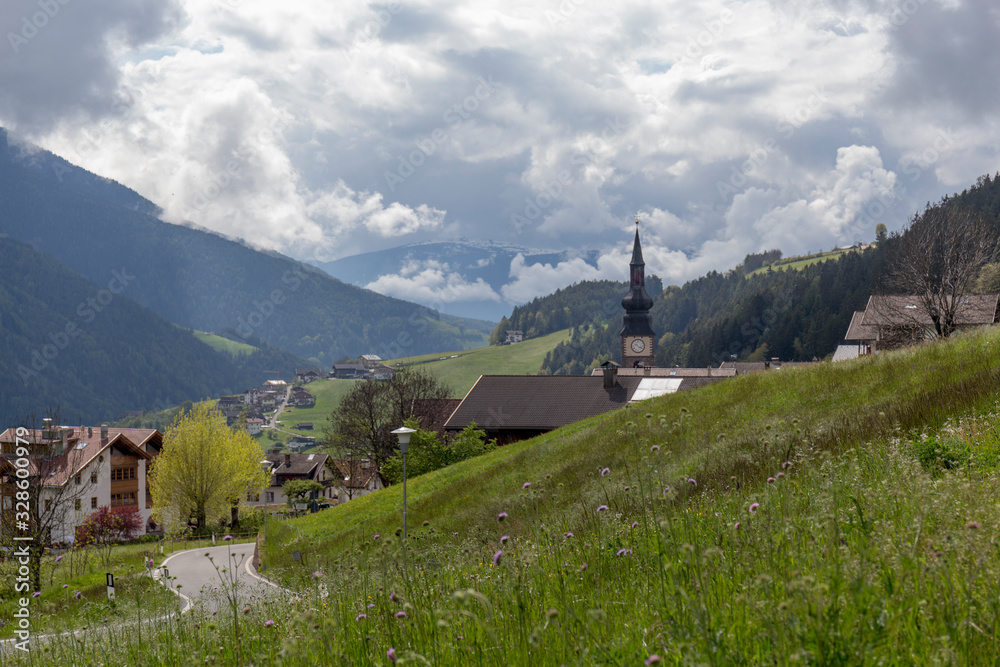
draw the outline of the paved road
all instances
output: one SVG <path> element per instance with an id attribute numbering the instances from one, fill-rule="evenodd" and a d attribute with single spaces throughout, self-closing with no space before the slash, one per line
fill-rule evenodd
<path id="1" fill-rule="evenodd" d="M 186 611 L 194 604 L 201 604 L 210 611 L 216 611 L 226 584 L 232 588 L 234 569 L 237 577 L 237 593 L 241 604 L 253 597 L 271 594 L 279 590 L 275 585 L 259 577 L 253 569 L 251 563 L 255 543 L 248 543 L 195 549 L 173 554 L 166 559 L 154 574 L 159 579 L 164 567 L 169 572 L 170 580 L 168 585 L 182 597 L 182 611 Z M 228 572 L 220 572 L 225 567 Z"/>

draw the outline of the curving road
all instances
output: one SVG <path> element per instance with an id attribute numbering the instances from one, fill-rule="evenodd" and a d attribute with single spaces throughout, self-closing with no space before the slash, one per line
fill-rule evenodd
<path id="1" fill-rule="evenodd" d="M 260 577 L 251 566 L 255 543 L 247 543 L 194 549 L 172 554 L 154 572 L 154 577 L 179 595 L 182 601 L 182 613 L 187 611 L 194 605 L 200 605 L 209 611 L 216 611 L 222 598 L 221 592 L 232 586 L 235 576 L 238 597 L 241 605 L 253 598 L 268 595 L 280 591 L 278 586 Z M 169 573 L 168 581 L 163 578 L 164 569 Z"/>

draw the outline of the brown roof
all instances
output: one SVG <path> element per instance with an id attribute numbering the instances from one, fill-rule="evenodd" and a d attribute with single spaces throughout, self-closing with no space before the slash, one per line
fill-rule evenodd
<path id="1" fill-rule="evenodd" d="M 445 425 L 446 430 L 460 430 L 475 422 L 478 427 L 488 430 L 523 430 L 528 431 L 549 430 L 626 406 L 642 378 L 638 377 L 619 377 L 614 388 L 605 390 L 601 376 L 581 376 L 555 375 L 551 376 L 481 376 Z"/>
<path id="2" fill-rule="evenodd" d="M 327 454 L 307 454 L 293 453 L 289 454 L 279 453 L 275 454 L 271 453 L 264 457 L 272 463 L 272 471 L 277 478 L 286 478 L 280 480 L 279 485 L 289 478 L 314 479 L 325 464 L 328 458 Z M 288 456 L 290 466 L 284 462 Z"/>
<path id="3" fill-rule="evenodd" d="M 863 321 L 865 315 L 865 311 L 854 311 L 849 327 L 844 339 L 847 341 L 870 341 L 877 339 L 877 328 L 871 324 L 865 325 Z"/>
<path id="4" fill-rule="evenodd" d="M 635 368 L 616 368 L 618 377 L 672 377 L 689 378 L 712 377 L 731 377 L 737 374 L 735 369 L 729 368 L 716 369 L 712 368 L 668 368 L 652 367 L 646 368 L 639 367 Z M 595 369 L 591 375 L 603 376 L 603 369 Z"/>
<path id="5" fill-rule="evenodd" d="M 863 325 L 883 326 L 905 324 L 916 324 L 928 327 L 933 323 L 916 295 L 872 295 L 869 300 L 862 321 Z M 956 324 L 970 326 L 991 324 L 996 321 L 997 306 L 1000 295 L 994 294 L 964 296 L 956 311 Z"/>
<path id="6" fill-rule="evenodd" d="M 48 475 L 44 483 L 50 486 L 60 486 L 85 467 L 95 458 L 109 448 L 114 448 L 125 454 L 148 460 L 153 458 L 152 454 L 146 452 L 143 447 L 148 444 L 158 450 L 162 447 L 162 435 L 156 429 L 141 429 L 108 427 L 108 439 L 102 442 L 100 427 L 59 427 L 73 432 L 67 439 L 67 448 L 61 455 L 54 457 L 47 465 Z M 16 429 L 9 428 L 0 434 L 0 442 L 16 442 Z M 32 443 L 41 443 L 41 429 L 29 430 L 25 439 Z M 38 457 L 29 457 L 32 472 L 37 472 Z"/>

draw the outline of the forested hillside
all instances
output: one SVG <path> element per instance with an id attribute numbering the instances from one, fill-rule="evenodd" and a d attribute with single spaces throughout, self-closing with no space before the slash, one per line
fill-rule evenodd
<path id="1" fill-rule="evenodd" d="M 834 259 L 808 266 L 798 271 L 766 271 L 748 274 L 781 255 L 775 251 L 748 256 L 740 266 L 726 273 L 713 272 L 679 287 L 673 285 L 658 293 L 646 287 L 654 299 L 653 325 L 660 338 L 657 345 L 656 362 L 659 366 L 703 367 L 731 359 L 754 360 L 778 357 L 784 360 L 810 360 L 830 355 L 844 336 L 853 312 L 864 307 L 870 294 L 879 289 L 879 280 L 896 239 L 891 237 L 877 247 L 844 254 Z M 597 309 L 603 316 L 577 318 L 570 342 L 556 347 L 543 364 L 544 373 L 581 373 L 610 358 L 620 362 L 620 304 L 615 311 Z M 1000 227 L 1000 177 L 984 176 L 962 193 L 944 198 L 934 206 L 957 206 L 984 213 Z M 567 289 L 558 299 L 542 297 L 514 312 L 522 323 L 552 317 L 554 303 L 573 302 L 576 295 L 599 291 L 596 283 L 582 283 Z M 621 286 L 619 300 L 627 290 Z"/>
<path id="2" fill-rule="evenodd" d="M 386 358 L 484 345 L 488 329 L 477 329 L 476 323 L 443 316 L 420 306 L 342 283 L 320 270 L 275 253 L 264 253 L 218 235 L 159 221 L 155 206 L 121 185 L 86 172 L 43 150 L 27 155 L 21 148 L 9 145 L 6 132 L 0 129 L 0 232 L 32 244 L 98 285 L 109 282 L 112 270 L 125 270 L 136 277 L 127 287 L 126 295 L 180 326 L 208 331 L 236 330 L 244 339 L 252 335 L 303 357 L 314 357 L 324 366 L 341 357 L 373 352 Z"/>
<path id="3" fill-rule="evenodd" d="M 215 351 L 186 332 L 124 296 L 130 274 L 120 273 L 99 287 L 28 245 L 0 237 L 0 372 L 5 379 L 0 385 L 0 424 L 9 425 L 29 413 L 41 418 L 47 408 L 59 406 L 62 420 L 95 423 L 116 418 L 122 411 L 136 409 L 163 409 L 188 400 L 197 400 L 243 390 L 266 379 L 261 368 L 283 363 L 300 364 L 305 361 L 281 351 L 264 349 L 239 359 Z"/>

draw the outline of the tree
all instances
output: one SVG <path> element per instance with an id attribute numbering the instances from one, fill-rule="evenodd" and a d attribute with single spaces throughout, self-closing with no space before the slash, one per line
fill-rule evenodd
<path id="1" fill-rule="evenodd" d="M 367 380 L 357 382 L 331 414 L 329 427 L 323 430 L 325 437 L 335 455 L 346 450 L 371 460 L 379 469 L 397 449 L 397 438 L 390 432 L 403 425 L 407 418 L 424 416 L 421 405 L 428 405 L 433 412 L 448 395 L 448 388 L 435 377 L 423 371 L 409 369 L 396 373 L 393 379 L 387 381 Z"/>
<path id="2" fill-rule="evenodd" d="M 877 223 L 875 230 L 875 235 L 876 241 L 880 243 L 885 241 L 888 237 L 887 229 L 885 223 Z"/>
<path id="3" fill-rule="evenodd" d="M 496 447 L 496 440 L 486 441 L 486 432 L 477 428 L 474 422 L 448 442 L 441 443 L 436 433 L 419 428 L 419 423 L 415 420 L 408 420 L 405 425 L 416 430 L 411 436 L 407 459 L 407 476 L 411 478 L 464 460 L 492 450 Z M 396 453 L 382 468 L 383 477 L 390 483 L 398 483 L 402 481 L 402 454 Z"/>
<path id="4" fill-rule="evenodd" d="M 58 426 L 58 408 L 48 410 L 41 429 L 35 428 L 35 417 L 28 417 L 20 421 L 26 425 L 7 431 L 11 438 L 3 443 L 3 455 L 0 459 L 0 502 L 9 506 L 13 521 L 2 521 L 2 547 L 16 554 L 26 551 L 31 591 L 41 591 L 41 561 L 45 550 L 54 540 L 72 539 L 72 527 L 76 514 L 76 508 L 90 492 L 92 484 L 88 475 L 70 476 L 67 471 L 77 471 L 87 462 L 83 459 L 84 451 L 63 447 L 64 428 Z"/>
<path id="5" fill-rule="evenodd" d="M 234 504 L 238 507 L 245 504 L 247 496 L 259 494 L 265 488 L 260 466 L 264 453 L 259 444 L 244 431 L 229 429 L 222 414 L 204 402 L 196 405 L 188 414 L 178 418 L 165 435 L 162 451 L 152 464 L 149 476 L 156 520 L 165 525 L 175 525 L 193 518 L 202 530 L 208 518 L 223 518 Z"/>
<path id="6" fill-rule="evenodd" d="M 101 553 L 103 562 L 109 565 L 112 546 L 117 543 L 132 540 L 142 530 L 143 524 L 142 517 L 137 507 L 133 506 L 124 506 L 116 507 L 102 506 L 87 516 L 83 524 L 77 527 L 76 536 L 76 543 L 80 546 L 95 546 Z"/>
<path id="7" fill-rule="evenodd" d="M 912 295 L 918 307 L 907 313 L 896 313 L 910 319 L 913 325 L 927 328 L 938 337 L 947 337 L 955 331 L 959 323 L 958 315 L 966 298 L 975 292 L 977 281 L 984 266 L 995 257 L 998 241 L 997 232 L 983 214 L 955 206 L 945 200 L 933 207 L 928 206 L 924 213 L 915 215 L 904 234 L 892 234 L 888 266 L 881 283 L 886 294 Z"/>
<path id="8" fill-rule="evenodd" d="M 306 497 L 313 493 L 322 491 L 324 488 L 322 484 L 314 480 L 288 480 L 282 488 L 285 494 L 288 506 L 294 508 L 295 504 L 305 502 Z"/>

